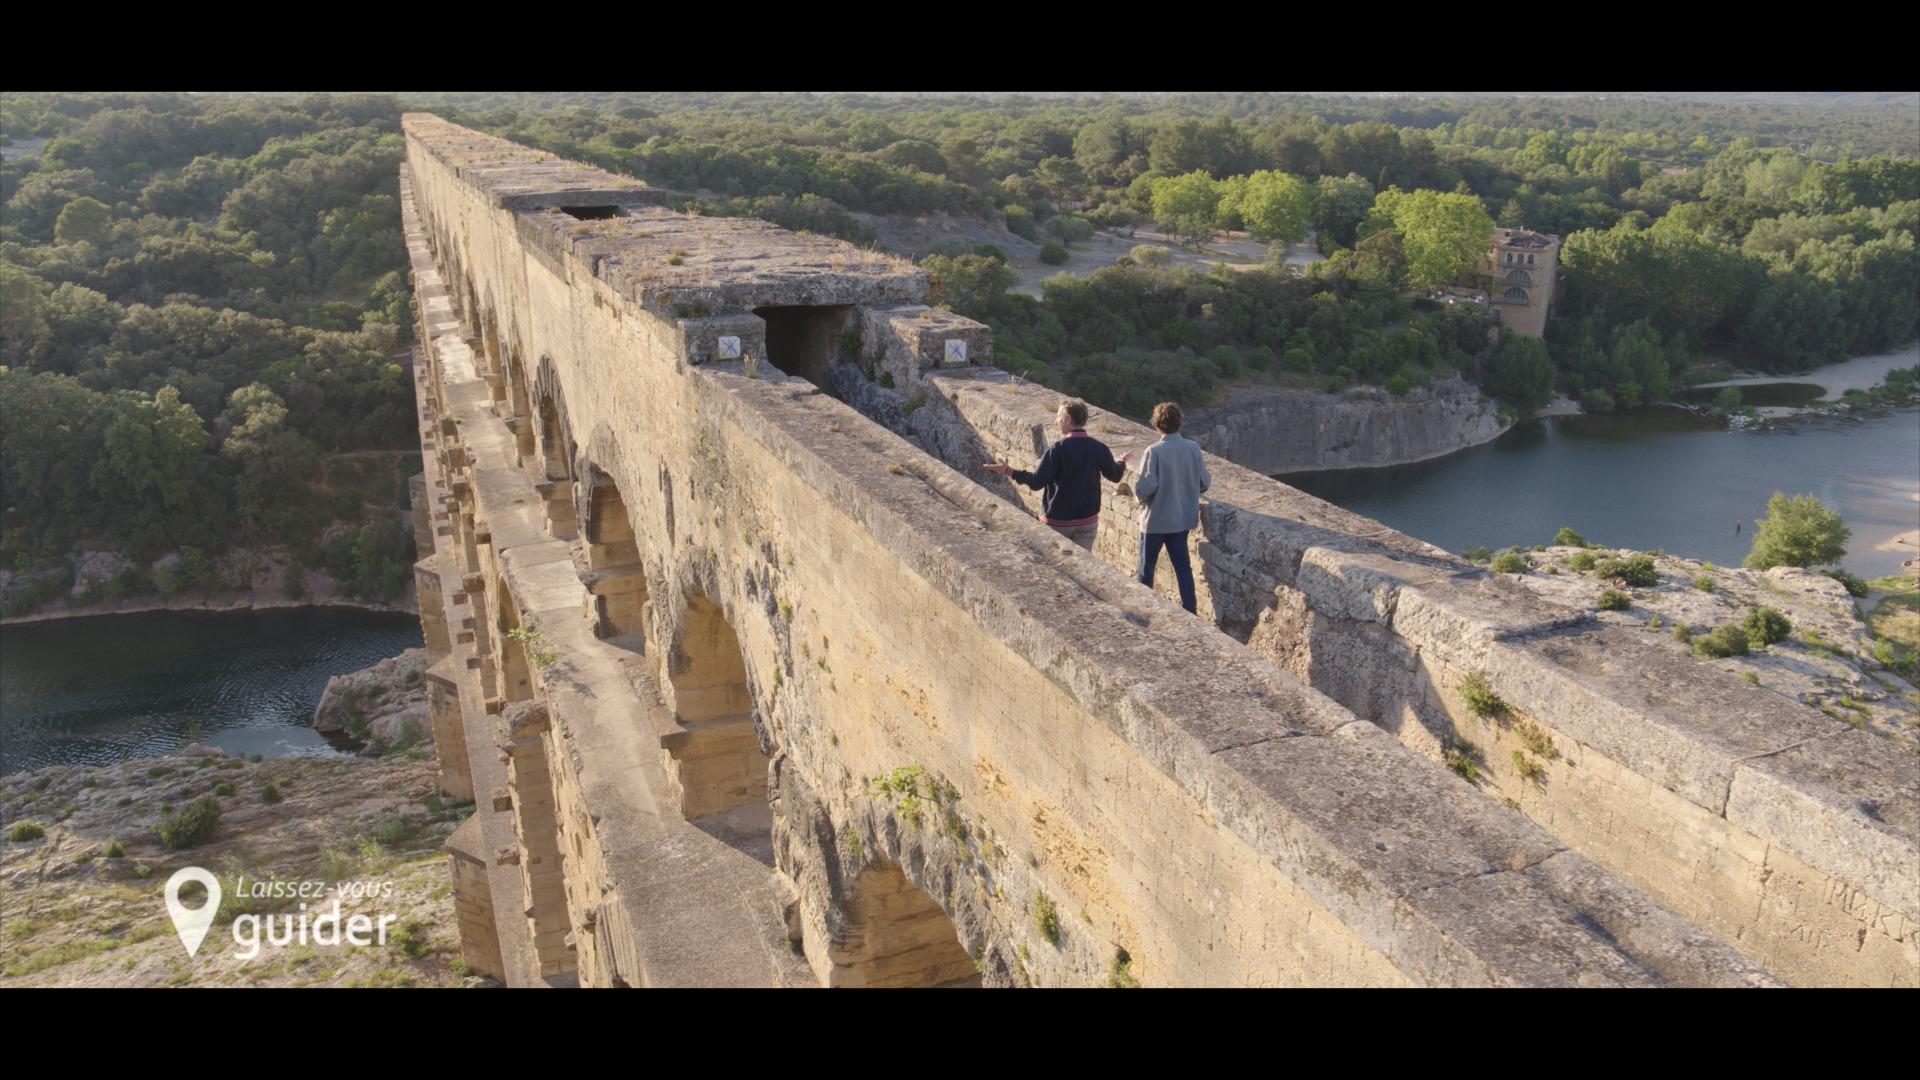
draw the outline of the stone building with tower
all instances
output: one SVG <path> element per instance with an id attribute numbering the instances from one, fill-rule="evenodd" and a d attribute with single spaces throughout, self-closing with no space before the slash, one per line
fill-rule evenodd
<path id="1" fill-rule="evenodd" d="M 1502 326 L 1536 337 L 1543 336 L 1546 319 L 1555 293 L 1560 237 L 1523 229 L 1495 228 L 1487 257 L 1475 267 Z"/>

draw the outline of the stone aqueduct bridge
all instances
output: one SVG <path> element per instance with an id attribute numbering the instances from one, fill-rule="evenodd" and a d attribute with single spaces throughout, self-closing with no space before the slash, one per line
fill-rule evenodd
<path id="1" fill-rule="evenodd" d="M 413 114 L 402 188 L 424 362 L 417 365 L 426 474 L 416 480 L 417 573 L 444 790 L 478 804 L 449 845 L 466 962 L 516 985 L 1086 985 L 1130 978 L 1146 985 L 1920 985 L 1920 763 L 1870 735 L 1575 611 L 1554 607 L 1428 546 L 1219 459 L 1196 542 L 1202 619 L 1132 582 L 1131 500 L 1116 489 L 1093 555 L 1039 524 L 1007 483 L 976 468 L 992 454 L 1030 460 L 1044 445 L 1054 396 L 993 369 L 986 328 L 923 305 L 929 282 L 912 264 L 753 221 L 679 215 L 642 184 Z M 1464 707 L 1459 683 L 1477 673 L 1508 706 L 1485 718 Z M 1118 450 L 1145 446 L 1146 430 L 1107 414 L 1092 426 Z M 1445 748 L 1472 747 L 1477 784 L 1442 767 Z"/>

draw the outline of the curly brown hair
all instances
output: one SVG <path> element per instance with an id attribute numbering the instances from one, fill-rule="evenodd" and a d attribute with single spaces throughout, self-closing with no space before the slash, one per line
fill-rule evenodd
<path id="1" fill-rule="evenodd" d="M 1180 431 L 1183 420 L 1183 412 L 1178 404 L 1171 402 L 1162 402 L 1155 406 L 1151 416 L 1152 427 L 1163 433 L 1170 434 Z"/>

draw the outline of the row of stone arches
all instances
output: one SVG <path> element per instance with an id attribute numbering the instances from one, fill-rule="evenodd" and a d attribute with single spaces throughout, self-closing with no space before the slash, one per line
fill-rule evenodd
<path id="1" fill-rule="evenodd" d="M 666 588 L 666 544 L 649 543 L 649 531 L 605 463 L 624 460 L 606 433 L 597 431 L 585 455 L 573 437 L 561 388 L 551 359 L 532 365 L 482 301 L 470 299 L 477 331 L 476 365 L 487 378 L 495 412 L 507 414 L 519 466 L 530 471 L 546 503 L 546 527 L 555 538 L 576 541 L 594 636 L 641 659 L 640 669 L 654 671 L 676 721 L 660 745 L 671 789 L 687 822 L 773 868 L 773 817 L 769 778 L 779 751 L 770 725 L 756 715 L 755 677 L 768 678 L 777 660 L 754 661 L 712 582 L 676 581 Z M 545 743 L 545 707 L 513 596 L 502 580 L 476 603 L 485 641 L 498 658 L 488 692 L 502 702 L 510 734 L 516 825 L 521 835 L 526 909 L 544 974 L 571 962 L 569 912 L 595 900 L 570 894 L 568 865 L 581 857 L 581 835 L 566 836 Z M 978 986 L 980 975 L 942 905 L 892 862 L 876 854 L 849 882 L 824 950 L 831 986 Z"/>

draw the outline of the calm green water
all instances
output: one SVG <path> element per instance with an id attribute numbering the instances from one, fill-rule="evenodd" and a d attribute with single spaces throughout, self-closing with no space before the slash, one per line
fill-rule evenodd
<path id="1" fill-rule="evenodd" d="M 1773 490 L 1813 494 L 1843 515 L 1853 533 L 1844 567 L 1866 578 L 1894 573 L 1904 559 L 1920 556 L 1920 549 L 1891 547 L 1896 534 L 1920 527 L 1920 410 L 1909 408 L 1869 417 L 1812 416 L 1795 419 L 1766 431 L 1732 432 L 1684 410 L 1654 408 L 1601 416 L 1563 417 L 1524 422 L 1493 442 L 1432 461 L 1378 469 L 1325 471 L 1282 476 L 1286 483 L 1449 550 L 1548 543 L 1560 526 L 1570 526 L 1592 541 L 1738 565 L 1750 548 L 1753 524 Z"/>
<path id="2" fill-rule="evenodd" d="M 0 633 L 0 776 L 54 764 L 99 765 L 177 751 L 186 744 L 189 724 L 199 724 L 204 742 L 236 754 L 276 756 L 337 753 L 307 725 L 329 677 L 353 671 L 422 643 L 421 627 L 414 616 L 339 608 L 310 608 L 231 613 L 157 612 L 58 620 L 9 626 Z"/>

